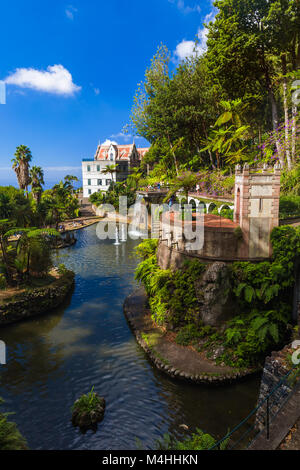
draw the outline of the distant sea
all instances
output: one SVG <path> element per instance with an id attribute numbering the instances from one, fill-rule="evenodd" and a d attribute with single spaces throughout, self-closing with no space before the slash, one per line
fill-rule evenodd
<path id="1" fill-rule="evenodd" d="M 81 172 L 77 171 L 72 171 L 68 170 L 70 171 L 58 172 L 51 171 L 47 172 L 46 170 L 44 178 L 45 182 L 44 189 L 50 189 L 61 180 L 68 174 L 71 174 L 79 178 L 79 182 L 74 185 L 77 189 L 82 186 L 81 176 Z M 18 183 L 16 177 L 13 172 L 9 171 L 10 172 L 5 172 L 0 170 L 0 186 L 7 186 L 11 185 L 17 187 L 18 187 Z"/>

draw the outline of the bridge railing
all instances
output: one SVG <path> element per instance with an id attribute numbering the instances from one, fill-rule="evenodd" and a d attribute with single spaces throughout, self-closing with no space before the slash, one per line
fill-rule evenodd
<path id="1" fill-rule="evenodd" d="M 248 416 L 239 423 L 234 429 L 229 432 L 213 446 L 208 450 L 219 450 L 223 448 L 227 450 L 242 449 L 248 448 L 258 437 L 262 432 L 266 431 L 267 440 L 270 436 L 270 426 L 272 422 L 289 399 L 293 392 L 293 388 L 292 384 L 296 380 L 300 373 L 299 366 L 295 365 L 278 383 L 258 405 L 250 412 Z"/>

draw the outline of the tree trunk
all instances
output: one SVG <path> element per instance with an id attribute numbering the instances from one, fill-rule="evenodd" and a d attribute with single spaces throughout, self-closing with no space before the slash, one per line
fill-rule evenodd
<path id="1" fill-rule="evenodd" d="M 281 166 L 284 167 L 284 161 L 282 153 L 280 146 L 280 142 L 278 132 L 279 123 L 278 116 L 278 112 L 277 105 L 271 80 L 268 66 L 265 59 L 264 48 L 261 56 L 262 66 L 265 78 L 265 82 L 268 93 L 269 99 L 271 104 L 273 129 L 275 137 L 276 143 L 276 147 Z"/>
<path id="2" fill-rule="evenodd" d="M 281 60 L 282 60 L 283 85 L 283 104 L 284 108 L 285 126 L 285 150 L 288 169 L 291 169 L 292 164 L 291 159 L 290 147 L 289 140 L 289 125 L 288 104 L 288 98 L 287 96 L 288 90 L 286 74 L 287 74 L 287 69 L 286 54 L 282 54 Z"/>
<path id="3" fill-rule="evenodd" d="M 177 161 L 175 153 L 173 149 L 173 147 L 170 140 L 169 135 L 167 135 L 171 151 L 173 156 L 176 172 L 177 176 L 179 176 L 179 173 Z"/>
<path id="4" fill-rule="evenodd" d="M 295 162 L 296 154 L 296 130 L 297 114 L 298 114 L 297 110 L 297 106 L 298 105 L 294 104 L 292 106 L 292 136 L 291 141 L 292 139 L 291 148 L 291 156 L 292 162 Z"/>

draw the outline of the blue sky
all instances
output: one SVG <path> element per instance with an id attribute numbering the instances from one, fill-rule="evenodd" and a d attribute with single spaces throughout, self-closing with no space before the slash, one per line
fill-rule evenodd
<path id="1" fill-rule="evenodd" d="M 1 47 L 0 80 L 6 82 L 6 104 L 0 104 L 0 184 L 16 184 L 14 173 L 11 169 L 11 162 L 16 146 L 23 144 L 29 146 L 33 155 L 33 164 L 44 167 L 48 187 L 68 173 L 80 175 L 81 158 L 93 158 L 98 141 L 113 140 L 120 144 L 133 141 L 121 135 L 123 127 L 128 121 L 137 83 L 143 80 L 145 71 L 159 44 L 164 42 L 172 53 L 174 64 L 192 52 L 194 39 L 198 34 L 201 50 L 205 45 L 205 32 L 202 22 L 213 18 L 213 8 L 210 0 L 108 0 L 79 0 L 68 2 L 61 0 L 16 0 L 12 2 L 2 2 L 0 35 Z M 137 146 L 149 146 L 143 139 L 136 139 Z"/>

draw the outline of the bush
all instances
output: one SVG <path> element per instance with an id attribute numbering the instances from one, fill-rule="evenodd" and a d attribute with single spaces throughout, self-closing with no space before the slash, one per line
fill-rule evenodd
<path id="1" fill-rule="evenodd" d="M 293 195 L 300 196 L 300 163 L 298 163 L 292 170 L 283 172 L 281 179 L 281 193 L 285 195 Z"/>
<path id="2" fill-rule="evenodd" d="M 41 276 L 46 275 L 50 270 L 53 265 L 51 253 L 51 249 L 50 244 L 46 239 L 41 237 L 42 238 L 32 239 L 30 243 L 30 271 L 36 275 Z"/>
<path id="3" fill-rule="evenodd" d="M 280 199 L 280 209 L 279 207 L 280 214 L 280 218 L 285 218 L 299 216 L 300 218 L 300 196 L 281 196 Z"/>
<path id="4" fill-rule="evenodd" d="M 59 264 L 59 267 L 58 265 L 57 270 L 58 274 L 62 276 L 66 274 L 68 271 L 65 265 L 63 264 Z"/>
<path id="5" fill-rule="evenodd" d="M 217 215 L 222 217 L 233 221 L 234 213 L 235 212 L 231 209 L 229 209 L 223 208 L 219 214 L 219 212 L 217 207 L 211 212 L 213 215 Z"/>
<path id="6" fill-rule="evenodd" d="M 93 411 L 97 406 L 98 405 L 100 400 L 98 395 L 94 392 L 94 387 L 92 387 L 91 391 L 87 394 L 82 395 L 75 403 L 72 408 L 72 411 L 78 410 L 81 414 L 84 413 L 89 413 Z"/>
<path id="7" fill-rule="evenodd" d="M 7 284 L 6 280 L 5 275 L 0 273 L 0 290 L 4 290 L 7 286 Z"/>
<path id="8" fill-rule="evenodd" d="M 180 345 L 186 346 L 192 343 L 196 343 L 199 339 L 201 339 L 215 331 L 211 326 L 196 327 L 194 324 L 189 324 L 181 328 L 176 337 L 176 343 Z"/>
<path id="9" fill-rule="evenodd" d="M 16 424 L 8 421 L 7 419 L 8 413 L 0 413 L 0 451 L 7 450 L 27 450 L 27 445 L 26 440 L 22 436 L 18 430 Z M 4 400 L 0 399 L 0 404 L 2 404 Z"/>
<path id="10" fill-rule="evenodd" d="M 149 257 L 155 255 L 157 250 L 158 244 L 158 240 L 154 239 L 147 239 L 140 243 L 135 250 L 135 251 L 137 255 L 138 256 L 144 260 Z"/>
<path id="11" fill-rule="evenodd" d="M 96 393 L 94 391 L 94 386 L 91 391 L 87 394 L 80 397 L 74 404 L 72 408 L 72 422 L 74 426 L 78 426 L 82 429 L 95 429 L 98 423 L 103 419 L 105 411 L 105 399 L 101 397 Z"/>
<path id="12" fill-rule="evenodd" d="M 218 442 L 209 434 L 204 432 L 197 428 L 196 432 L 186 439 L 182 441 L 179 441 L 167 434 L 163 436 L 163 440 L 158 440 L 156 443 L 156 449 L 159 450 L 199 450 L 210 450 Z M 228 447 L 229 438 L 220 444 L 220 450 L 224 450 Z"/>

